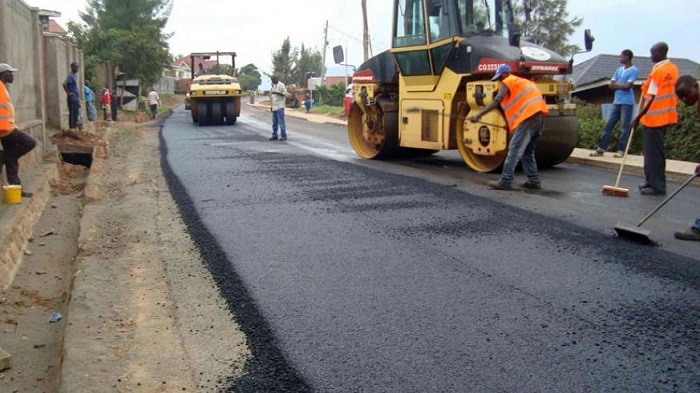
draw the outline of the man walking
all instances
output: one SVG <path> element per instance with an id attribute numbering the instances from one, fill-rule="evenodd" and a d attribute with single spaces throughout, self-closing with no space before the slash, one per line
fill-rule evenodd
<path id="1" fill-rule="evenodd" d="M 14 73 L 18 70 L 5 63 L 0 63 L 0 138 L 3 148 L 3 152 L 0 152 L 0 171 L 3 164 L 5 165 L 7 180 L 10 185 L 22 185 L 18 174 L 19 170 L 19 158 L 31 151 L 36 145 L 36 141 L 30 136 L 18 130 L 16 126 L 14 108 L 8 91 L 6 85 L 14 82 Z M 21 195 L 24 197 L 31 197 L 32 193 L 22 190 Z"/>
<path id="2" fill-rule="evenodd" d="M 70 65 L 71 70 L 63 84 L 63 88 L 67 94 L 68 107 L 69 111 L 69 129 L 76 129 L 78 124 L 78 116 L 80 108 L 80 94 L 77 81 L 77 74 L 79 67 L 78 63 L 74 62 Z"/>
<path id="3" fill-rule="evenodd" d="M 157 93 L 153 87 L 151 87 L 147 97 L 150 110 L 150 117 L 152 120 L 156 118 L 158 108 L 161 104 L 158 93 Z"/>
<path id="4" fill-rule="evenodd" d="M 517 164 L 522 160 L 522 167 L 529 179 L 522 186 L 529 189 L 541 189 L 541 183 L 535 159 L 535 149 L 537 140 L 542 134 L 544 122 L 544 116 L 548 113 L 548 109 L 540 91 L 532 81 L 512 75 L 510 66 L 502 64 L 497 69 L 492 81 L 499 80 L 500 84 L 499 92 L 492 102 L 477 114 L 468 119 L 476 123 L 482 116 L 501 105 L 506 117 L 509 131 L 512 135 L 508 152 L 504 164 L 500 180 L 487 182 L 491 188 L 499 190 L 509 190 L 513 189 L 514 172 Z"/>
<path id="5" fill-rule="evenodd" d="M 645 182 L 639 186 L 641 195 L 666 195 L 665 163 L 666 159 L 664 141 L 665 132 L 669 126 L 676 124 L 678 118 L 676 109 L 677 99 L 674 89 L 679 73 L 678 68 L 667 59 L 668 45 L 662 41 L 653 45 L 651 49 L 651 59 L 654 64 L 651 72 L 642 87 L 642 92 L 644 100 L 644 104 L 640 111 L 633 121 L 632 126 L 636 128 L 640 122 L 644 126 L 643 133 L 644 168 Z"/>
<path id="6" fill-rule="evenodd" d="M 679 100 L 690 106 L 697 104 L 697 113 L 700 118 L 700 94 L 698 82 L 693 76 L 687 75 L 679 77 L 675 85 L 675 92 Z M 688 229 L 684 231 L 675 232 L 674 237 L 681 240 L 687 240 L 700 241 L 700 217 L 695 219 L 693 225 Z M 698 165 L 695 170 L 696 174 L 700 175 L 700 165 Z"/>
<path id="7" fill-rule="evenodd" d="M 625 152 L 629 136 L 630 128 L 635 101 L 632 87 L 638 76 L 638 68 L 632 64 L 633 53 L 630 49 L 624 49 L 620 55 L 620 62 L 622 65 L 616 69 L 608 85 L 610 89 L 614 90 L 614 98 L 613 105 L 596 151 L 590 154 L 592 156 L 601 156 L 607 150 L 613 128 L 621 118 L 621 132 L 618 144 L 617 152 L 614 157 L 620 158 Z"/>
<path id="8" fill-rule="evenodd" d="M 285 119 L 285 106 L 287 91 L 285 84 L 279 80 L 278 76 L 274 75 L 271 77 L 272 85 L 270 93 L 271 99 L 272 123 L 272 136 L 268 139 L 272 141 L 275 140 L 286 141 L 287 137 Z M 280 132 L 280 136 L 278 139 L 278 128 Z"/>

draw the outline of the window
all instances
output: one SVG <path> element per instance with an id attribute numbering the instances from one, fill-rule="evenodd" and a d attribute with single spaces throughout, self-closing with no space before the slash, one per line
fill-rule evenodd
<path id="1" fill-rule="evenodd" d="M 400 0 L 396 2 L 397 9 L 395 14 L 396 18 L 393 47 L 402 47 L 422 45 L 426 45 L 425 24 L 425 18 L 423 10 L 423 0 Z"/>

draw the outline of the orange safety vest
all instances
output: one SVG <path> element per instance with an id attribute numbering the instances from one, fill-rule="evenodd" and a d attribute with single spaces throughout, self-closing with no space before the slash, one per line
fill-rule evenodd
<path id="1" fill-rule="evenodd" d="M 3 137 L 9 134 L 16 129 L 15 116 L 14 108 L 8 91 L 7 90 L 4 82 L 0 81 L 0 137 Z"/>
<path id="2" fill-rule="evenodd" d="M 533 81 L 512 75 L 510 75 L 501 81 L 507 86 L 509 93 L 501 102 L 501 106 L 505 114 L 510 132 L 513 133 L 520 123 L 538 113 L 548 114 L 548 110 L 544 99 L 540 91 Z"/>
<path id="3" fill-rule="evenodd" d="M 676 124 L 678 120 L 677 108 L 677 97 L 675 93 L 675 85 L 679 75 L 678 67 L 674 64 L 670 62 L 658 66 L 653 69 L 642 87 L 642 93 L 646 101 L 652 96 L 647 93 L 652 80 L 656 85 L 658 90 L 652 103 L 648 111 L 640 120 L 641 124 L 647 127 L 661 127 L 669 125 Z"/>

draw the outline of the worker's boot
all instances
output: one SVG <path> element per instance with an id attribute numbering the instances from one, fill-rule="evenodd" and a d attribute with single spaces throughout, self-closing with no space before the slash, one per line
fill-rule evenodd
<path id="1" fill-rule="evenodd" d="M 676 239 L 683 240 L 700 241 L 700 230 L 691 227 L 691 228 L 685 231 L 681 231 L 673 233 Z"/>

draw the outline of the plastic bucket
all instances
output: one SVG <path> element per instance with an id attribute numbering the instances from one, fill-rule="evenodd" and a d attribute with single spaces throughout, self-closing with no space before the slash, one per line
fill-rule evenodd
<path id="1" fill-rule="evenodd" d="M 22 187 L 21 185 L 4 185 L 3 188 L 3 192 L 4 200 L 9 204 L 17 204 L 21 203 L 22 199 L 21 193 Z"/>

